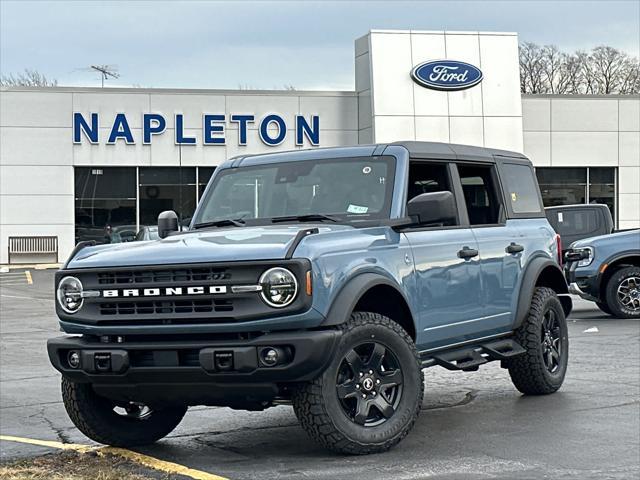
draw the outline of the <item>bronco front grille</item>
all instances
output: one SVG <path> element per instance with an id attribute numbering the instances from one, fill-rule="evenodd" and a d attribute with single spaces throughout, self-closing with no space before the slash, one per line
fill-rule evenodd
<path id="1" fill-rule="evenodd" d="M 233 302 L 229 299 L 215 299 L 207 298 L 205 299 L 192 299 L 161 301 L 140 301 L 105 303 L 99 303 L 99 311 L 101 315 L 125 315 L 148 314 L 200 313 L 221 312 L 233 312 Z"/>
<path id="2" fill-rule="evenodd" d="M 257 285 L 262 274 L 275 266 L 283 266 L 290 269 L 301 284 L 311 266 L 308 260 L 297 259 L 285 260 L 240 261 L 206 264 L 182 264 L 138 266 L 111 268 L 60 270 L 56 275 L 56 283 L 65 276 L 73 275 L 81 281 L 85 291 L 93 293 L 84 298 L 84 304 L 78 312 L 72 315 L 67 314 L 57 307 L 57 312 L 61 319 L 70 323 L 110 327 L 122 326 L 199 325 L 242 322 L 288 315 L 309 310 L 312 297 L 301 290 L 294 304 L 282 309 L 274 309 L 264 302 L 258 290 L 234 290 L 233 286 L 250 286 Z"/>
<path id="3" fill-rule="evenodd" d="M 102 272 L 97 275 L 98 283 L 102 285 L 133 284 L 137 284 L 174 283 L 178 282 L 182 284 L 188 283 L 213 281 L 215 282 L 232 280 L 231 272 L 227 268 L 209 267 L 199 267 L 197 268 L 182 268 L 162 270 L 126 270 L 111 272 Z"/>

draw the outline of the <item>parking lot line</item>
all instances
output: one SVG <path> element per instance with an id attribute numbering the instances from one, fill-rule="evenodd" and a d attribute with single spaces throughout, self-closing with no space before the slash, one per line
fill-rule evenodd
<path id="1" fill-rule="evenodd" d="M 127 449 L 114 447 L 95 447 L 88 445 L 65 443 L 54 441 L 50 441 L 5 435 L 0 435 L 0 441 L 9 441 L 33 445 L 64 450 L 73 450 L 82 453 L 93 451 L 102 456 L 107 455 L 113 455 L 121 457 L 155 470 L 170 474 L 180 475 L 192 478 L 195 480 L 229 480 L 224 477 L 191 468 L 175 463 L 162 460 Z"/>
<path id="2" fill-rule="evenodd" d="M 33 280 L 31 274 L 32 273 L 28 270 L 27 269 L 24 273 L 28 284 L 31 285 L 33 284 Z"/>

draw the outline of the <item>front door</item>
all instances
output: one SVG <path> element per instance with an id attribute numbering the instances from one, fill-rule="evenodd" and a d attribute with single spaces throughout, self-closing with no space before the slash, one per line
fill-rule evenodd
<path id="1" fill-rule="evenodd" d="M 478 327 L 477 322 L 483 315 L 480 263 L 476 257 L 461 258 L 461 252 L 479 250 L 470 228 L 444 230 L 438 229 L 405 232 L 414 255 L 418 297 L 418 320 L 417 344 L 424 350 L 467 340 L 474 337 L 473 333 Z"/>
<path id="2" fill-rule="evenodd" d="M 421 350 L 425 350 L 462 341 L 473 337 L 473 333 L 479 326 L 473 324 L 483 316 L 483 305 L 481 292 L 481 270 L 477 255 L 472 254 L 479 249 L 472 230 L 456 221 L 449 225 L 425 226 L 404 231 L 413 253 L 418 294 L 417 305 L 418 316 L 417 323 L 417 343 Z M 455 166 L 435 162 L 411 161 L 409 172 L 408 200 L 422 193 L 442 191 L 452 191 L 451 169 Z"/>

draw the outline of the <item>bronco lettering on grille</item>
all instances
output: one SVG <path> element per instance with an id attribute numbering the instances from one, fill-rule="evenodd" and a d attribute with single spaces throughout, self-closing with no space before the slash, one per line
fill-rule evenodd
<path id="1" fill-rule="evenodd" d="M 223 294 L 227 293 L 227 286 L 191 286 L 189 287 L 146 288 L 144 289 L 129 289 L 119 290 L 115 289 L 105 290 L 102 291 L 102 296 L 106 298 L 123 297 L 139 297 L 162 296 L 191 295 L 216 294 Z"/>

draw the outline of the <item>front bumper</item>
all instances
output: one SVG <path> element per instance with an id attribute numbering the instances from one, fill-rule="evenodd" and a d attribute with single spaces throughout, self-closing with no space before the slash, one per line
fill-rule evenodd
<path id="1" fill-rule="evenodd" d="M 591 271 L 581 271 L 577 266 L 577 262 L 567 263 L 565 267 L 565 275 L 569 288 L 569 292 L 572 294 L 578 295 L 582 298 L 591 301 L 599 301 L 598 274 Z"/>
<path id="2" fill-rule="evenodd" d="M 599 299 L 598 298 L 593 296 L 588 293 L 584 292 L 576 282 L 573 282 L 569 284 L 569 292 L 572 294 L 577 295 L 584 299 L 592 301 L 599 301 Z"/>
<path id="3" fill-rule="evenodd" d="M 98 393 L 119 400 L 143 402 L 149 404 L 198 404 L 231 406 L 255 402 L 269 401 L 278 396 L 283 384 L 312 380 L 322 373 L 332 359 L 341 332 L 335 329 L 264 334 L 249 340 L 179 340 L 109 343 L 104 343 L 82 337 L 58 337 L 47 341 L 49 358 L 54 367 L 73 382 L 91 383 Z M 278 362 L 272 366 L 266 365 L 261 356 L 269 348 L 278 352 Z M 79 365 L 74 369 L 69 361 L 71 352 L 78 353 Z"/>

